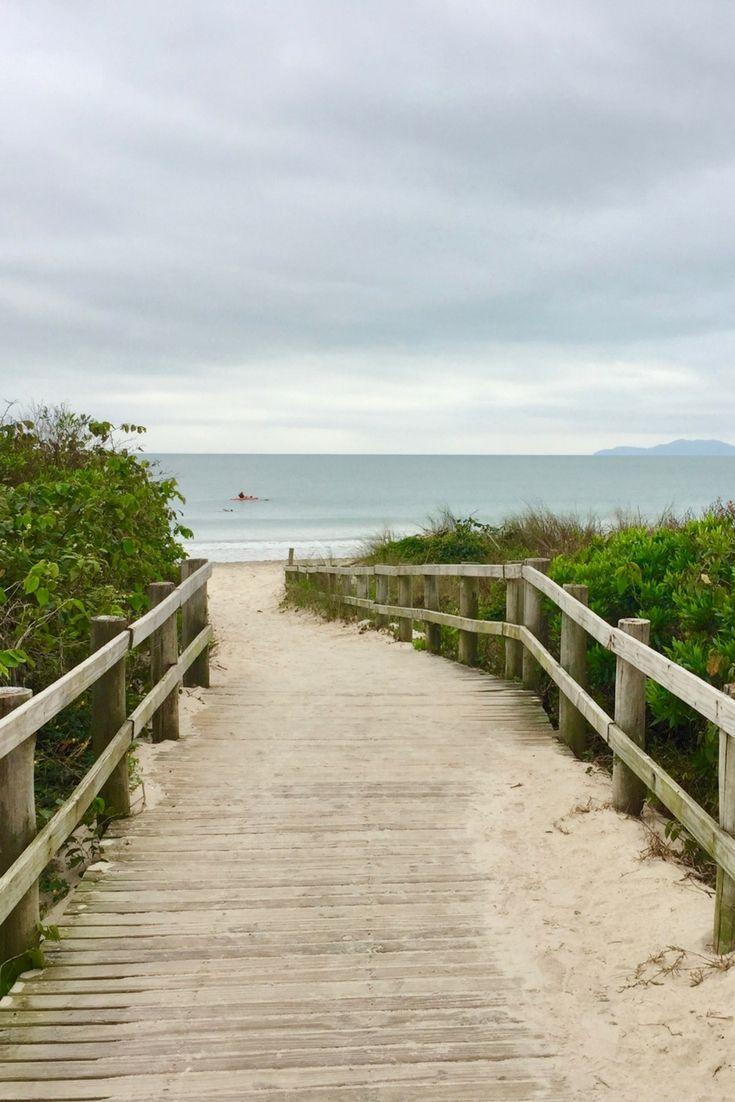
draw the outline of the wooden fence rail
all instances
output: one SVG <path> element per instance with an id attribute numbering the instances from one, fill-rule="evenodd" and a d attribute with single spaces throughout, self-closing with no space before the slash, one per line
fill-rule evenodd
<path id="1" fill-rule="evenodd" d="M 36 940 L 39 920 L 38 877 L 83 818 L 96 796 L 102 792 L 108 814 L 123 816 L 130 813 L 127 755 L 132 742 L 152 720 L 155 740 L 178 737 L 178 689 L 185 677 L 188 684 L 208 684 L 208 650 L 213 637 L 206 610 L 206 589 L 212 566 L 204 560 L 189 560 L 182 564 L 182 583 L 154 583 L 150 591 L 152 610 L 130 625 L 119 617 L 97 617 L 92 620 L 91 656 L 33 697 L 28 689 L 7 687 L 0 690 L 0 837 L 0 964 L 25 952 Z M 71 794 L 37 834 L 34 798 L 33 750 L 37 731 L 86 691 L 91 690 L 90 738 L 97 759 Z M 130 715 L 126 716 L 125 691 L 125 656 L 146 641 L 150 644 L 153 687 Z M 182 649 L 179 654 L 177 614 L 181 609 Z"/>
<path id="2" fill-rule="evenodd" d="M 560 586 L 547 576 L 548 560 L 529 559 L 522 563 L 346 566 L 287 564 L 286 587 L 300 578 L 327 590 L 346 608 L 364 609 L 379 625 L 397 619 L 400 639 L 411 641 L 414 620 L 424 624 L 427 649 L 436 654 L 441 652 L 441 625 L 459 630 L 459 659 L 472 664 L 476 652 L 468 640 L 479 635 L 496 635 L 505 641 L 505 677 L 522 679 L 525 688 L 538 689 L 542 669 L 560 691 L 560 736 L 578 757 L 586 750 L 589 728 L 601 737 L 613 750 L 613 805 L 628 814 L 640 814 L 647 789 L 654 794 L 716 863 L 718 868 L 713 945 L 719 954 L 735 950 L 735 700 L 648 646 L 648 620 L 621 620 L 616 628 L 588 608 L 586 586 Z M 719 769 L 719 823 L 711 816 L 645 751 L 645 688 L 649 677 L 718 727 L 720 742 Z M 613 718 L 587 692 L 586 656 L 588 635 L 617 657 L 615 707 Z M 503 621 L 479 620 L 472 580 L 484 578 L 506 582 L 506 613 Z M 544 597 L 561 611 L 561 649 L 558 661 L 546 646 Z M 460 615 L 440 611 L 437 586 L 440 577 L 458 580 Z M 424 578 L 424 605 L 412 605 L 411 578 Z M 391 603 L 391 579 L 398 580 L 398 604 Z M 376 600 L 368 597 L 371 577 L 376 578 Z"/>

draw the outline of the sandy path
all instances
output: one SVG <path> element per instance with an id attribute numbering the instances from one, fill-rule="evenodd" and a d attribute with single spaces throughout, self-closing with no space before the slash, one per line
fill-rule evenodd
<path id="1" fill-rule="evenodd" d="M 706 967 L 713 900 L 674 864 L 640 857 L 648 841 L 643 825 L 608 810 L 608 778 L 575 761 L 555 741 L 538 701 L 521 690 L 370 632 L 279 608 L 283 568 L 270 563 L 216 567 L 210 602 L 218 639 L 211 691 L 187 696 L 183 742 L 160 748 L 148 763 L 161 794 L 155 806 L 117 829 L 107 848 L 110 866 L 91 873 L 70 901 L 54 966 L 18 985 L 9 1001 L 6 1060 L 0 1068 L 0 1099 L 142 1098 L 152 1102 L 201 1098 L 328 1102 L 487 1102 L 536 1098 L 708 1102 L 731 1097 L 735 1088 L 735 975 Z M 678 973 L 658 976 L 653 964 L 636 983 L 637 967 L 671 946 L 685 949 Z"/>
<path id="2" fill-rule="evenodd" d="M 509 970 L 521 979 L 525 1017 L 550 1037 L 575 1097 L 623 1100 L 665 1098 L 671 1102 L 719 1102 L 735 1093 L 735 968 L 725 975 L 706 966 L 711 956 L 712 897 L 679 867 L 656 858 L 642 858 L 650 842 L 644 826 L 609 809 L 609 779 L 575 760 L 554 740 L 525 747 L 520 736 L 514 746 L 505 745 L 483 762 L 486 799 L 478 802 L 478 856 L 496 886 L 488 902 L 488 922 L 501 931 Z M 277 611 L 282 582 L 281 566 L 241 564 L 216 568 L 212 605 L 223 643 L 219 654 L 229 676 L 274 660 L 309 676 L 310 639 L 319 640 L 321 651 L 347 656 L 366 677 L 377 659 L 409 681 L 428 666 L 440 668 L 448 664 L 374 632 L 359 635 L 353 627 L 319 622 L 309 614 Z M 679 956 L 669 946 L 687 950 L 679 971 L 646 986 L 634 982 L 638 966 L 660 953 L 672 964 Z M 247 624 L 244 609 L 262 609 L 254 626 Z M 654 980 L 660 966 L 650 965 L 643 975 Z"/>

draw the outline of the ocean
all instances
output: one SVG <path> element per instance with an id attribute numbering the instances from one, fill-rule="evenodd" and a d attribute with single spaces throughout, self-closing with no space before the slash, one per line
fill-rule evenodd
<path id="1" fill-rule="evenodd" d="M 495 456 L 169 454 L 156 456 L 162 471 L 175 475 L 186 498 L 182 520 L 195 534 L 188 546 L 190 555 L 220 561 L 284 560 L 292 546 L 298 558 L 353 555 L 366 537 L 387 529 L 400 535 L 418 531 L 430 516 L 447 507 L 457 516 L 475 515 L 479 520 L 493 522 L 526 505 L 545 505 L 554 510 L 611 517 L 617 508 L 634 508 L 653 518 L 667 508 L 700 510 L 717 498 L 735 498 L 735 458 L 536 456 Z M 247 502 L 232 500 L 241 490 L 260 499 Z"/>

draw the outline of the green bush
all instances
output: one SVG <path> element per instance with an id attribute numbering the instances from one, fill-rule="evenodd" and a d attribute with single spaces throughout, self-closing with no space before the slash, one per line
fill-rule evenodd
<path id="1" fill-rule="evenodd" d="M 735 680 L 735 513 L 731 505 L 717 505 L 703 518 L 687 521 L 678 528 L 648 530 L 640 527 L 593 540 L 587 548 L 572 556 L 560 556 L 552 562 L 551 575 L 558 583 L 575 582 L 588 584 L 591 608 L 614 625 L 622 617 L 641 617 L 651 621 L 651 645 L 680 665 L 720 688 Z M 649 680 L 647 692 L 651 752 L 713 813 L 717 808 L 717 732 L 695 712 L 657 684 Z M 598 645 L 591 648 L 591 689 L 609 711 L 613 705 L 615 658 Z"/>
<path id="2" fill-rule="evenodd" d="M 175 579 L 183 552 L 179 539 L 190 534 L 179 522 L 176 506 L 181 499 L 174 480 L 158 476 L 154 467 L 126 444 L 117 443 L 113 425 L 61 409 L 41 409 L 31 418 L 0 423 L 0 682 L 25 685 L 39 691 L 89 654 L 90 618 L 98 614 L 137 616 L 147 608 L 146 585 L 152 580 Z M 85 717 L 86 702 L 84 698 L 41 732 L 38 742 L 37 767 L 39 814 L 43 816 L 89 765 Z M 126 425 L 120 431 L 130 437 L 144 432 L 140 426 Z"/>

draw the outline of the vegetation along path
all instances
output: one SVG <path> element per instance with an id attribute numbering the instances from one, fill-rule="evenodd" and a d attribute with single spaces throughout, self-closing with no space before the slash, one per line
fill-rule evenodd
<path id="1" fill-rule="evenodd" d="M 119 824 L 105 846 L 105 860 L 88 872 L 62 917 L 62 937 L 45 972 L 26 976 L 3 1003 L 0 1100 L 233 1099 L 385 1102 L 656 1097 L 662 1071 L 673 1088 L 666 1097 L 716 1098 L 730 1080 L 728 1069 L 713 1069 L 718 1049 L 691 988 L 647 986 L 636 979 L 636 957 L 682 938 L 709 925 L 709 903 L 669 864 L 639 860 L 644 827 L 604 809 L 608 781 L 561 750 L 537 699 L 522 689 L 377 635 L 278 608 L 283 571 L 271 565 L 217 568 L 212 584 L 212 615 L 219 639 L 211 690 L 191 693 L 186 737 L 157 755 L 155 767 L 162 798 L 135 819 Z M 718 974 L 700 985 L 716 1018 L 731 976 Z"/>

